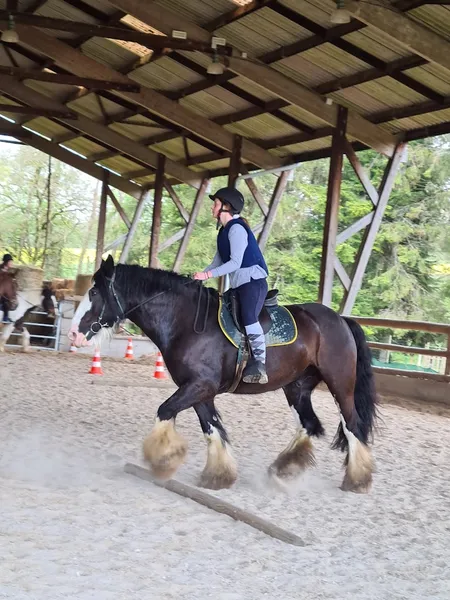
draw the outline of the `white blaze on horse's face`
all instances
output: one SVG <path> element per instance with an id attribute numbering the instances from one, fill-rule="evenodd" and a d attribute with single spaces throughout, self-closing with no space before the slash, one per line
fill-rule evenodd
<path id="1" fill-rule="evenodd" d="M 70 329 L 68 333 L 68 338 L 75 346 L 80 347 L 83 345 L 90 345 L 90 343 L 86 340 L 85 335 L 79 332 L 79 325 L 84 315 L 91 309 L 92 305 L 89 295 L 90 291 L 89 289 L 80 303 L 73 316 Z"/>

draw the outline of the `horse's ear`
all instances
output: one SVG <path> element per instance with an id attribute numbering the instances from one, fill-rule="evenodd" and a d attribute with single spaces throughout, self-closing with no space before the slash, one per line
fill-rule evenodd
<path id="1" fill-rule="evenodd" d="M 112 256 L 113 255 L 108 255 L 107 259 L 106 260 L 102 260 L 101 266 L 101 270 L 105 276 L 109 278 L 112 277 L 114 270 L 114 260 Z"/>

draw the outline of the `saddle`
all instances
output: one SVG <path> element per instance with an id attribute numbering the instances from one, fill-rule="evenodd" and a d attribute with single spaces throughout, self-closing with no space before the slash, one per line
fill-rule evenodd
<path id="1" fill-rule="evenodd" d="M 292 315 L 287 308 L 278 305 L 278 289 L 273 289 L 268 292 L 263 307 L 259 316 L 259 321 L 265 335 L 266 343 L 266 347 L 285 345 L 293 343 L 297 337 L 297 327 Z M 239 348 L 242 337 L 246 335 L 245 329 L 242 323 L 241 318 L 239 302 L 235 290 L 229 290 L 221 296 L 219 304 L 219 324 L 224 334 L 227 338 L 235 347 Z"/>
<path id="2" fill-rule="evenodd" d="M 219 325 L 226 338 L 238 349 L 235 376 L 229 392 L 234 392 L 239 384 L 250 354 L 250 350 L 245 330 L 241 320 L 239 301 L 234 290 L 229 290 L 220 297 L 218 319 Z M 265 335 L 266 347 L 286 345 L 294 342 L 297 337 L 297 327 L 293 317 L 287 308 L 278 305 L 278 289 L 268 291 L 259 319 Z"/>

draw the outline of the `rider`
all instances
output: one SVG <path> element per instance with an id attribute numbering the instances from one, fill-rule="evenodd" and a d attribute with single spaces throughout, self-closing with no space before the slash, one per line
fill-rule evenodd
<path id="1" fill-rule="evenodd" d="M 265 366 L 266 358 L 266 350 L 265 337 L 258 318 L 263 306 L 268 290 L 267 280 L 268 269 L 255 237 L 248 224 L 240 215 L 244 205 L 243 195 L 236 189 L 232 187 L 223 187 L 210 197 L 213 202 L 212 215 L 217 221 L 217 229 L 220 229 L 217 238 L 217 251 L 212 263 L 201 272 L 194 273 L 194 278 L 198 280 L 204 280 L 229 274 L 231 288 L 236 290 L 240 305 L 242 321 L 246 331 L 252 353 L 252 357 L 243 372 L 243 382 L 267 384 L 268 380 Z"/>
<path id="2" fill-rule="evenodd" d="M 0 272 L 4 272 L 6 273 L 12 268 L 13 264 L 13 258 L 10 253 L 6 253 L 3 257 L 3 261 L 0 267 Z M 13 321 L 8 317 L 9 312 L 8 305 L 6 301 L 2 298 L 0 298 L 0 307 L 3 312 L 3 318 L 2 322 L 5 324 L 11 323 Z"/>

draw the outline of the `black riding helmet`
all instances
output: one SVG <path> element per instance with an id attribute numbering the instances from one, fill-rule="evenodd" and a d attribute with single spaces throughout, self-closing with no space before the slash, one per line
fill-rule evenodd
<path id="1" fill-rule="evenodd" d="M 225 187 L 220 189 L 212 195 L 210 195 L 210 199 L 214 201 L 214 200 L 218 199 L 225 203 L 229 204 L 232 208 L 232 214 L 236 214 L 241 213 L 244 207 L 244 198 L 242 194 L 236 188 L 232 187 Z"/>
<path id="2" fill-rule="evenodd" d="M 6 264 L 8 262 L 13 260 L 13 258 L 10 253 L 6 253 L 3 257 L 3 263 Z"/>

